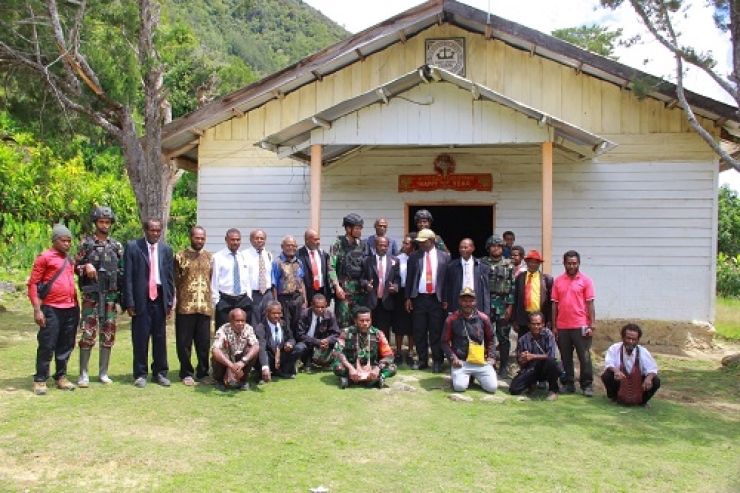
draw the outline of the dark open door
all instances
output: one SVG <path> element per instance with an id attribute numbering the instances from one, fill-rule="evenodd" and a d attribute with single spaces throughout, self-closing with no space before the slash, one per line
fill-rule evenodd
<path id="1" fill-rule="evenodd" d="M 495 206 L 491 204 L 485 205 L 454 205 L 426 204 L 420 203 L 418 204 L 407 204 L 407 231 L 417 231 L 413 219 L 415 212 L 421 209 L 428 209 L 434 218 L 432 228 L 436 234 L 442 236 L 453 258 L 459 257 L 458 248 L 459 242 L 465 238 L 471 238 L 474 242 L 476 249 L 474 254 L 477 258 L 487 255 L 484 249 L 486 240 L 494 230 Z"/>

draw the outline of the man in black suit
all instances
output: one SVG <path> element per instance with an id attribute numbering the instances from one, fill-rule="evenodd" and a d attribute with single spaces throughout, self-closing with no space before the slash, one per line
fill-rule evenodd
<path id="1" fill-rule="evenodd" d="M 169 386 L 166 341 L 166 319 L 172 313 L 174 289 L 173 249 L 160 239 L 162 230 L 162 222 L 158 219 L 148 219 L 143 223 L 144 237 L 128 242 L 124 254 L 124 305 L 132 320 L 131 330 L 133 346 L 133 374 L 136 387 L 143 388 L 146 384 L 149 347 L 149 341 L 151 337 L 153 359 L 151 367 L 153 381 L 163 386 Z"/>
<path id="2" fill-rule="evenodd" d="M 364 305 L 372 310 L 371 314 L 373 325 L 382 331 L 387 339 L 390 340 L 390 331 L 393 320 L 394 306 L 394 295 L 400 288 L 400 280 L 399 261 L 397 257 L 388 254 L 390 243 L 387 237 L 378 236 L 375 240 L 375 252 L 368 255 L 363 261 L 361 285 L 366 292 L 363 302 Z"/>
<path id="3" fill-rule="evenodd" d="M 419 244 L 420 249 L 409 257 L 407 271 L 407 279 L 405 288 L 406 308 L 412 316 L 413 333 L 418 355 L 418 362 L 411 367 L 415 369 L 424 369 L 428 367 L 428 352 L 431 345 L 433 364 L 432 369 L 434 373 L 441 373 L 444 359 L 444 353 L 441 346 L 442 333 L 447 313 L 447 303 L 443 298 L 445 277 L 450 259 L 449 254 L 436 248 L 436 236 L 432 230 L 424 229 L 417 234 L 415 241 Z"/>
<path id="4" fill-rule="evenodd" d="M 513 313 L 511 318 L 518 327 L 518 339 L 529 331 L 529 313 L 539 311 L 543 313 L 545 326 L 550 329 L 551 325 L 552 306 L 551 295 L 553 283 L 553 276 L 540 272 L 540 266 L 544 262 L 538 250 L 530 250 L 524 258 L 527 265 L 527 271 L 519 275 L 514 282 L 513 299 Z M 539 285 L 539 297 L 531 296 L 531 292 L 537 292 L 536 285 Z"/>
<path id="5" fill-rule="evenodd" d="M 272 374 L 281 378 L 294 379 L 296 371 L 296 363 L 301 354 L 296 346 L 296 342 L 290 329 L 282 319 L 282 305 L 277 301 L 272 300 L 267 303 L 263 322 L 258 325 L 255 330 L 259 344 L 259 358 L 258 363 L 261 373 L 261 382 L 270 383 Z"/>
<path id="6" fill-rule="evenodd" d="M 331 301 L 332 294 L 331 283 L 328 275 L 329 261 L 329 257 L 328 253 L 320 249 L 320 236 L 318 232 L 312 229 L 307 229 L 304 235 L 304 246 L 298 249 L 297 256 L 302 263 L 305 269 L 303 280 L 305 285 L 307 300 L 313 300 L 314 294 L 321 294 L 326 298 L 327 302 Z"/>
<path id="7" fill-rule="evenodd" d="M 312 364 L 321 368 L 330 366 L 333 361 L 333 348 L 340 334 L 340 330 L 335 317 L 331 311 L 327 311 L 328 302 L 325 296 L 321 294 L 315 294 L 310 307 L 304 310 L 298 322 L 297 342 L 295 350 L 301 353 L 304 364 L 304 371 L 309 371 Z"/>
<path id="8" fill-rule="evenodd" d="M 489 283 L 490 267 L 472 255 L 475 249 L 473 240 L 468 237 L 460 241 L 459 248 L 460 258 L 452 260 L 448 267 L 444 287 L 444 299 L 448 304 L 447 311 L 454 314 L 459 308 L 459 293 L 465 288 L 471 288 L 476 296 L 476 309 L 490 317 L 491 308 L 490 303 Z"/>

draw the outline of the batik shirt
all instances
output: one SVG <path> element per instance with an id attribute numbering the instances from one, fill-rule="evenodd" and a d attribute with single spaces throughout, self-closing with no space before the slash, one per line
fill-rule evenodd
<path id="1" fill-rule="evenodd" d="M 365 365 L 369 362 L 371 366 L 378 366 L 382 368 L 392 364 L 393 360 L 393 352 L 389 344 L 382 331 L 374 327 L 370 327 L 365 335 L 360 333 L 356 326 L 351 326 L 341 331 L 339 338 L 335 344 L 334 349 L 335 366 L 341 365 L 340 355 L 344 354 L 350 364 L 355 365 L 359 356 L 360 364 Z"/>
<path id="2" fill-rule="evenodd" d="M 301 262 L 295 255 L 292 259 L 288 259 L 282 252 L 273 262 L 272 269 L 272 282 L 279 294 L 291 294 L 300 292 L 304 277 L 304 270 Z"/>
<path id="3" fill-rule="evenodd" d="M 213 264 L 213 257 L 211 253 L 205 250 L 197 251 L 190 247 L 175 254 L 174 259 L 174 277 L 177 299 L 176 313 L 183 314 L 195 314 L 212 315 L 211 287 Z"/>
<path id="4" fill-rule="evenodd" d="M 237 333 L 231 326 L 229 322 L 219 328 L 216 333 L 212 349 L 218 348 L 233 361 L 236 355 L 246 352 L 250 348 L 258 344 L 257 338 L 251 325 L 246 324 L 241 333 Z"/>
<path id="5" fill-rule="evenodd" d="M 527 333 L 518 340 L 516 352 L 518 361 L 522 353 L 526 351 L 532 354 L 545 354 L 554 359 L 557 357 L 556 348 L 557 347 L 554 336 L 551 330 L 547 328 L 543 328 L 539 338 L 535 339 L 530 331 Z M 522 369 L 526 368 L 536 363 L 536 361 L 530 361 L 527 365 L 523 366 Z"/>

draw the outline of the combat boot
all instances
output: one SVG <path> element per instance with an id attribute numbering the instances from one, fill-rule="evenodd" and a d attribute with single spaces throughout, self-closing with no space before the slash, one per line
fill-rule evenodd
<path id="1" fill-rule="evenodd" d="M 110 384 L 114 382 L 108 375 L 108 368 L 110 360 L 111 348 L 102 347 L 100 350 L 99 359 L 99 382 L 106 384 Z"/>
<path id="2" fill-rule="evenodd" d="M 91 355 L 91 349 L 80 348 L 80 372 L 78 380 L 78 387 L 83 388 L 89 388 L 89 362 Z"/>

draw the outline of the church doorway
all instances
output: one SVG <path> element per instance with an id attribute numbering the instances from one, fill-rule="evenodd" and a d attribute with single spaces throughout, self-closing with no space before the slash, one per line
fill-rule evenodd
<path id="1" fill-rule="evenodd" d="M 494 219 L 495 215 L 495 204 L 472 204 L 458 205 L 434 203 L 406 204 L 406 231 L 413 231 L 417 229 L 413 219 L 416 212 L 421 209 L 428 209 L 434 219 L 432 226 L 433 231 L 442 237 L 453 258 L 459 257 L 458 246 L 460 241 L 465 238 L 471 238 L 474 242 L 476 248 L 474 254 L 477 257 L 485 256 L 485 242 L 495 229 Z"/>

